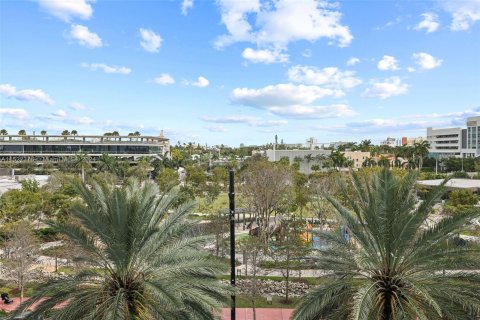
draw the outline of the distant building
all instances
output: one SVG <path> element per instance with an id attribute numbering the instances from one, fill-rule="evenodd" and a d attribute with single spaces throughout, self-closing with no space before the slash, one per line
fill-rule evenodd
<path id="1" fill-rule="evenodd" d="M 66 160 L 72 158 L 78 153 L 87 153 L 93 163 L 103 154 L 107 154 L 116 157 L 129 159 L 134 162 L 139 158 L 144 156 L 155 157 L 163 156 L 169 154 L 170 150 L 169 139 L 165 138 L 162 132 L 161 136 L 113 136 L 91 135 L 70 135 L 66 136 L 58 135 L 6 135 L 0 136 L 0 161 L 34 161 L 38 162 L 47 161 L 57 162 Z"/>
<path id="2" fill-rule="evenodd" d="M 462 144 L 462 157 L 476 157 L 480 156 L 480 117 L 476 117 L 471 117 L 467 118 L 467 130 L 463 129 Z"/>
<path id="3" fill-rule="evenodd" d="M 402 137 L 401 141 L 401 145 L 404 146 L 413 146 L 417 143 L 421 143 L 426 140 L 424 137 L 408 138 L 410 137 Z"/>
<path id="4" fill-rule="evenodd" d="M 344 154 L 347 159 L 353 161 L 353 168 L 358 169 L 362 167 L 365 160 L 370 157 L 370 152 L 354 151 L 345 151 Z"/>
<path id="5" fill-rule="evenodd" d="M 431 128 L 427 128 L 427 140 L 429 144 L 429 153 L 435 157 L 439 159 L 453 157 L 460 157 L 462 152 L 462 128 L 453 128 L 435 129 Z"/>
<path id="6" fill-rule="evenodd" d="M 319 165 L 320 169 L 322 169 L 324 161 L 328 158 L 331 153 L 331 150 L 273 150 L 269 149 L 269 150 L 264 151 L 263 155 L 267 157 L 269 161 L 278 161 L 285 157 L 289 159 L 290 164 L 299 163 L 299 169 L 301 173 L 309 174 L 314 171 L 310 168 L 314 165 Z"/>
<path id="7" fill-rule="evenodd" d="M 391 137 L 387 137 L 386 140 L 382 141 L 381 144 L 382 145 L 392 147 L 392 148 L 397 146 L 396 140 L 397 142 L 396 138 Z"/>

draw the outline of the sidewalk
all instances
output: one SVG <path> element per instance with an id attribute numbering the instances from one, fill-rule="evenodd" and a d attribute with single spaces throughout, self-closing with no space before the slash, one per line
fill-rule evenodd
<path id="1" fill-rule="evenodd" d="M 289 320 L 293 313 L 293 309 L 285 309 L 263 308 L 256 308 L 256 320 Z M 236 308 L 236 320 L 253 320 L 253 310 L 250 308 Z M 231 309 L 223 309 L 222 320 L 232 320 L 230 315 Z"/>

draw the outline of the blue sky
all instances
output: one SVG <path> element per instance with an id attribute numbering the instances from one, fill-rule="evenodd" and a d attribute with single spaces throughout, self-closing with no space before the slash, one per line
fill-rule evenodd
<path id="1" fill-rule="evenodd" d="M 423 136 L 427 127 L 464 126 L 466 116 L 480 115 L 480 0 L 396 1 L 235 0 L 201 1 L 196 0 L 174 1 L 39 0 L 35 1 L 0 1 L 0 126 L 13 133 L 23 128 L 30 132 L 44 129 L 53 134 L 75 129 L 80 133 L 101 133 L 116 130 L 123 134 L 135 131 L 158 135 L 162 128 L 173 143 L 192 141 L 211 144 L 262 144 L 273 140 L 275 133 L 287 143 L 303 142 L 312 135 L 322 142 L 371 140 L 378 142 L 389 136 Z"/>

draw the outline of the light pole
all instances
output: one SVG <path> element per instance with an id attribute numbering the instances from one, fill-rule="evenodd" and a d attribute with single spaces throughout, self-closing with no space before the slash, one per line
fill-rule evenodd
<path id="1" fill-rule="evenodd" d="M 235 229 L 235 203 L 234 180 L 234 171 L 232 168 L 229 172 L 229 184 L 230 182 L 229 191 L 229 212 L 230 234 L 230 255 L 231 277 L 231 286 L 235 287 Z M 236 314 L 235 310 L 236 306 L 235 296 L 233 293 L 231 296 L 231 319 L 234 320 L 236 319 Z"/>

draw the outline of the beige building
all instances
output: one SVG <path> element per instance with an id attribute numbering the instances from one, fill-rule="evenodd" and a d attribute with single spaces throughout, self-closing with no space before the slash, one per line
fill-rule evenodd
<path id="1" fill-rule="evenodd" d="M 412 138 L 406 137 L 402 137 L 402 146 L 413 146 L 417 143 L 421 143 L 426 140 L 424 137 L 418 137 Z"/>
<path id="2" fill-rule="evenodd" d="M 353 168 L 358 169 L 362 167 L 365 160 L 370 157 L 370 152 L 354 151 L 345 151 L 344 154 L 347 159 L 353 161 Z"/>

